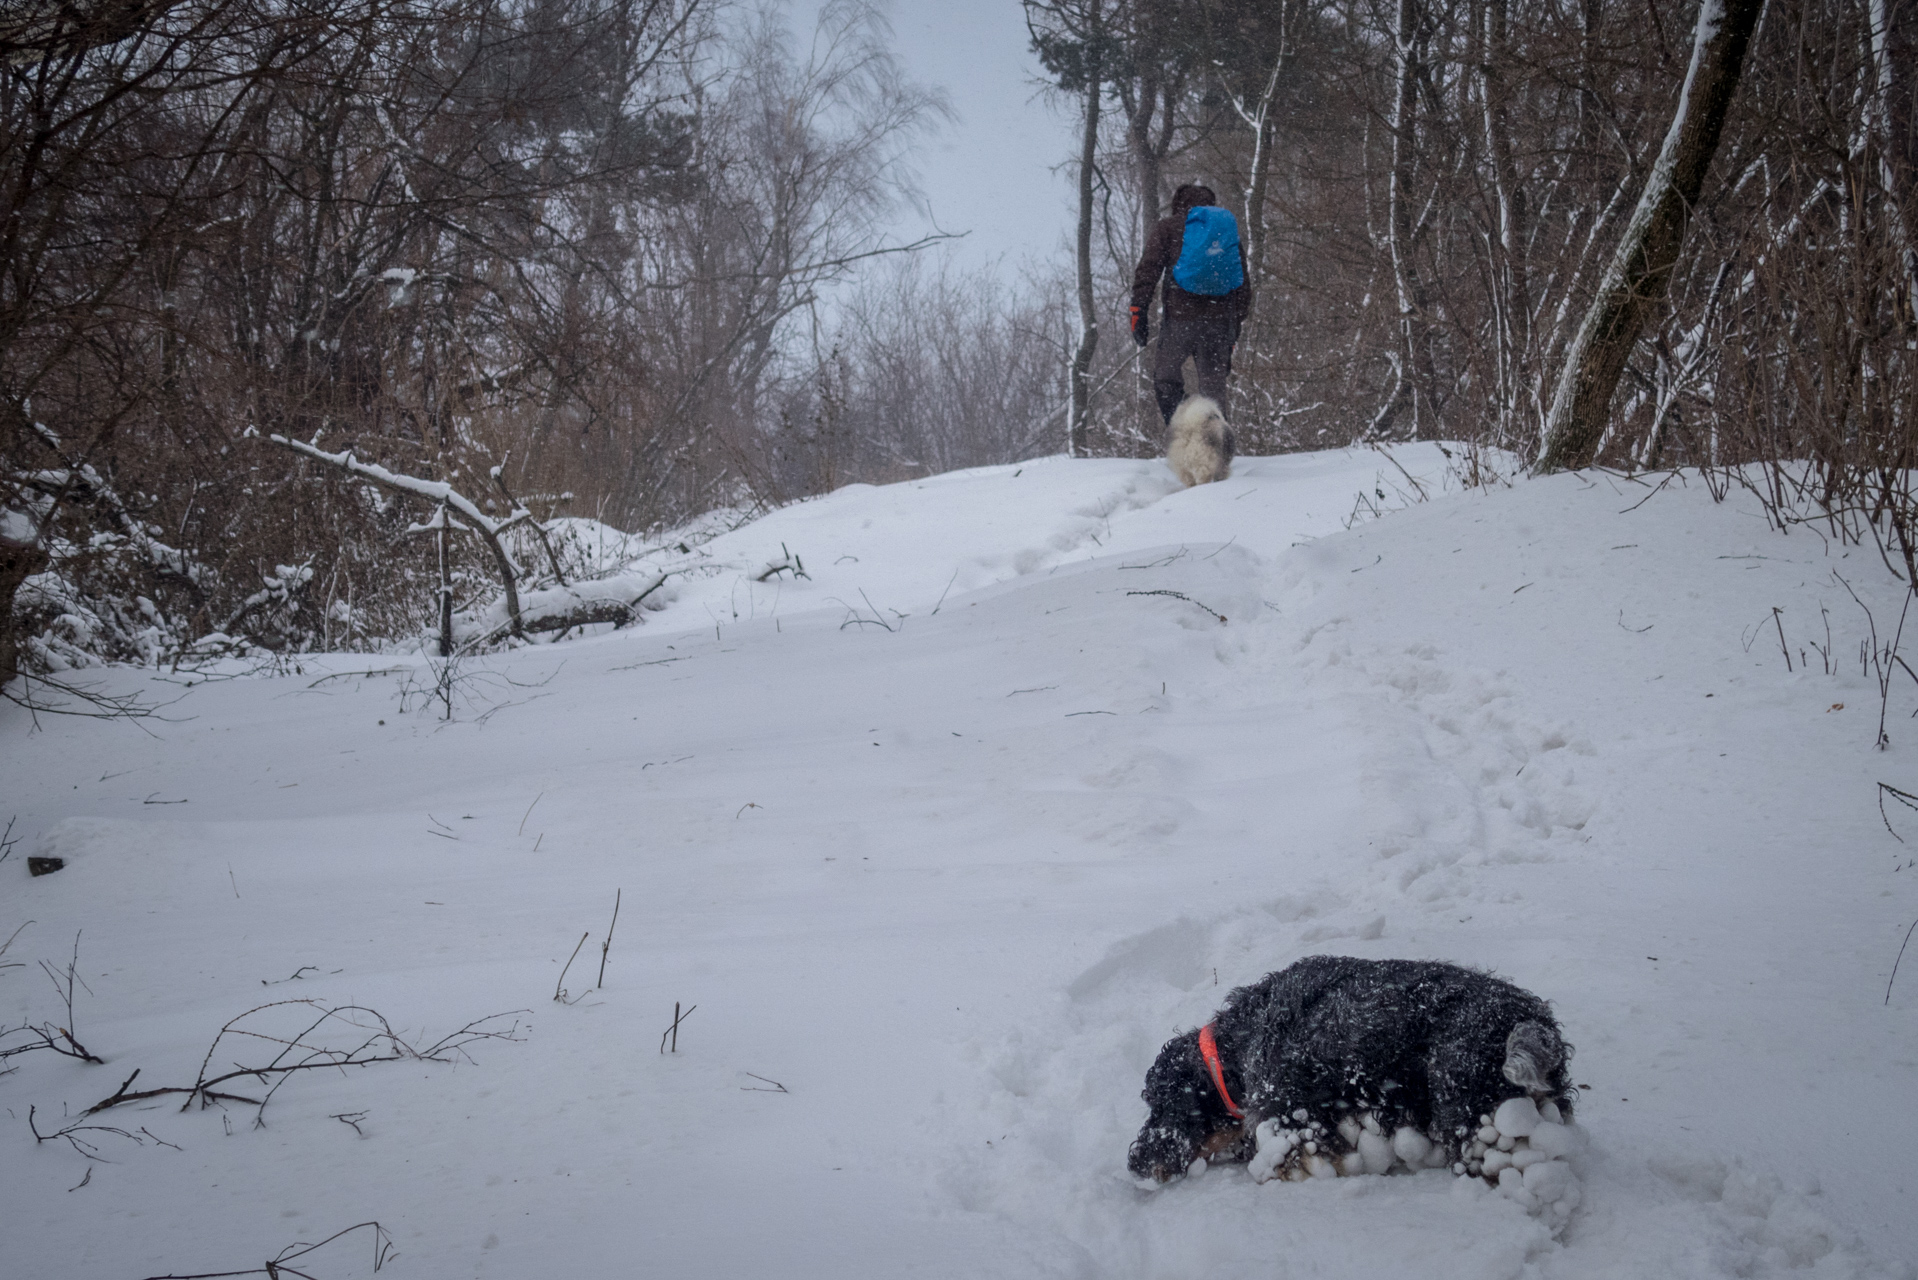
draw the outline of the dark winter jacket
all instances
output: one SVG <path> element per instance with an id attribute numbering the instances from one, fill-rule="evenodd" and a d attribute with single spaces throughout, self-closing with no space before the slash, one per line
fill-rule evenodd
<path id="1" fill-rule="evenodd" d="M 1186 216 L 1192 207 L 1216 204 L 1216 197 L 1210 189 L 1199 185 L 1185 185 L 1175 194 L 1171 214 L 1153 227 L 1135 273 L 1130 300 L 1135 327 L 1145 318 L 1154 290 L 1163 281 L 1163 322 L 1218 318 L 1239 321 L 1246 315 L 1250 297 L 1247 284 L 1219 297 L 1192 294 L 1179 287 L 1171 275 L 1182 250 Z M 1243 244 L 1240 248 L 1242 275 L 1249 281 L 1249 272 L 1245 271 Z"/>

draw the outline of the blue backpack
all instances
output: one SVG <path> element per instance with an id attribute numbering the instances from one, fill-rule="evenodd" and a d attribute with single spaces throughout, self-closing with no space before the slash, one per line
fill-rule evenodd
<path id="1" fill-rule="evenodd" d="M 1182 289 L 1194 295 L 1216 297 L 1230 293 L 1244 284 L 1238 225 L 1232 211 L 1216 206 L 1194 206 L 1186 215 L 1181 252 L 1173 270 L 1173 281 Z"/>

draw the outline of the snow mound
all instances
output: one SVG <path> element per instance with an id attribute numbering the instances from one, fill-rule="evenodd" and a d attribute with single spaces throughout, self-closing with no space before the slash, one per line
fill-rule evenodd
<path id="1" fill-rule="evenodd" d="M 423 674 L 410 658 L 304 654 L 280 680 L 103 669 L 102 685 L 172 704 L 144 727 L 1 710 L 14 855 L 0 851 L 0 1028 L 64 1027 L 110 1065 L 23 1052 L 0 1080 L 0 1199 L 11 1213 L 7 1265 L 24 1277 L 226 1272 L 377 1216 L 400 1246 L 394 1277 L 626 1274 L 640 1233 L 647 1273 L 1161 1280 L 1185 1275 L 1416 1276 L 1423 1280 L 1910 1278 L 1918 1225 L 1908 1206 L 1918 983 L 1889 969 L 1918 904 L 1917 817 L 1875 801 L 1918 741 L 1918 692 L 1846 657 L 1894 633 L 1905 592 L 1877 551 L 1775 532 L 1740 494 L 1591 473 L 1448 494 L 1437 447 L 1396 452 L 1432 500 L 1371 451 L 1238 461 L 1229 481 L 1176 492 L 1158 461 L 1048 462 L 838 493 L 614 563 L 608 577 L 676 570 L 645 625 L 471 660 L 458 696 L 414 712 Z M 1575 1053 L 1576 1116 L 1493 1110 L 1461 1151 L 1376 1124 L 1265 1138 L 1260 1165 L 1218 1165 L 1148 1194 L 1124 1173 L 1145 1074 L 1168 1039 L 1209 1020 L 1232 987 L 1324 952 L 1450 960 L 1494 972 L 1551 1001 Z M 297 1072 L 276 1088 L 261 1130 L 241 1110 L 114 1107 L 90 1116 L 105 1164 L 25 1130 L 80 1116 L 139 1068 L 135 1089 L 191 1084 L 221 1026 L 262 1003 L 293 998 L 381 1010 L 404 1033 L 527 1008 L 520 1041 L 475 1047 L 471 1061 Z M 83 979 L 69 1018 L 36 961 Z M 29 878 L 23 854 L 64 856 L 58 874 Z M 661 1053 L 676 1003 L 698 1009 Z M 1892 751 L 1874 749 L 1882 698 Z"/>

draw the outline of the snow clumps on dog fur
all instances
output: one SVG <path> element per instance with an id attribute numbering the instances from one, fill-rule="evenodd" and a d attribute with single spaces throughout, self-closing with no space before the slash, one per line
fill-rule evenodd
<path id="1" fill-rule="evenodd" d="M 1493 1114 L 1480 1117 L 1480 1127 L 1462 1141 L 1452 1171 L 1462 1177 L 1478 1177 L 1556 1229 L 1568 1222 L 1581 1200 L 1581 1187 L 1570 1161 L 1584 1149 L 1585 1132 L 1562 1118 L 1557 1106 L 1549 1100 L 1539 1106 L 1526 1096 L 1503 1101 Z M 1254 1182 L 1405 1173 L 1446 1166 L 1447 1149 L 1408 1125 L 1386 1135 L 1372 1112 L 1350 1113 L 1339 1122 L 1336 1141 L 1299 1110 L 1292 1118 L 1299 1127 L 1289 1127 L 1280 1119 L 1265 1120 L 1255 1131 L 1256 1151 L 1247 1168 Z M 1344 1155 L 1331 1153 L 1342 1146 Z"/>

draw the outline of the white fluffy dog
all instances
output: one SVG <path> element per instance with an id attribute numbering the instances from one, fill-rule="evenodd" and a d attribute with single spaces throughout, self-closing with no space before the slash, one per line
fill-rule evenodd
<path id="1" fill-rule="evenodd" d="M 1182 401 L 1174 412 L 1169 425 L 1170 434 L 1167 458 L 1169 466 L 1186 486 L 1224 480 L 1229 476 L 1234 449 L 1234 435 L 1216 401 L 1205 396 L 1191 396 Z"/>

